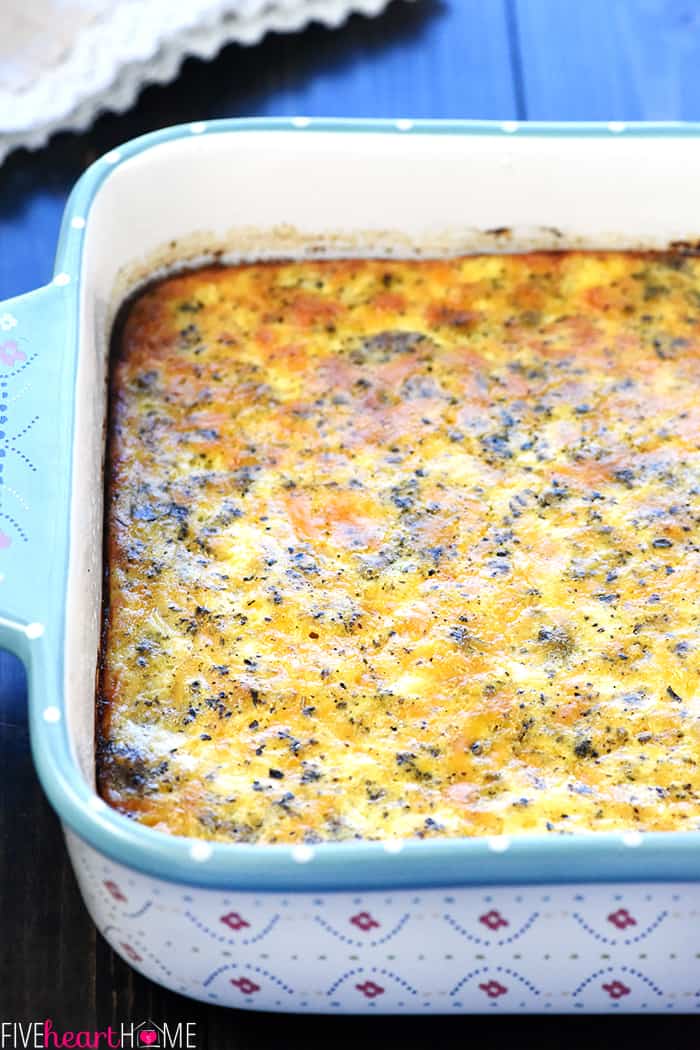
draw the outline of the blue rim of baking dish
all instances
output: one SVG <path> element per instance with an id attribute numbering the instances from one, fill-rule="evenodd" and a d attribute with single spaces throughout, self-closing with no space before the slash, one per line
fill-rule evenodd
<path id="1" fill-rule="evenodd" d="M 64 212 L 52 284 L 0 304 L 0 341 L 7 333 L 17 337 L 0 344 L 0 363 L 34 360 L 33 347 L 50 343 L 52 351 L 38 385 L 39 411 L 0 453 L 15 452 L 37 473 L 32 458 L 51 449 L 54 468 L 42 482 L 40 505 L 32 517 L 42 542 L 30 551 L 27 543 L 12 545 L 0 528 L 0 643 L 20 655 L 28 669 L 31 741 L 34 760 L 43 787 L 65 826 L 103 855 L 146 874 L 191 886 L 276 892 L 530 883 L 700 880 L 700 831 L 640 833 L 636 831 L 562 835 L 536 833 L 509 837 L 433 839 L 380 842 L 356 841 L 297 846 L 226 844 L 168 835 L 128 819 L 105 804 L 85 781 L 72 754 L 66 723 L 63 672 L 72 459 L 72 432 L 77 358 L 83 233 L 95 193 L 114 168 L 157 145 L 190 136 L 243 132 L 314 132 L 574 138 L 635 136 L 653 139 L 700 136 L 700 123 L 546 123 L 383 120 L 343 120 L 299 117 L 198 122 L 169 128 L 134 139 L 94 162 L 75 185 Z M 42 413 L 59 419 L 40 434 Z M 0 523 L 18 524 L 4 511 L 5 499 L 0 505 Z M 0 496 L 7 486 L 0 459 Z"/>

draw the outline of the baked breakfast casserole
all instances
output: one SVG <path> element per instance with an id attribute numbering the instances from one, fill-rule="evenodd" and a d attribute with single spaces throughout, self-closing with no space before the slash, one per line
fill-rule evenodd
<path id="1" fill-rule="evenodd" d="M 543 832 L 700 828 L 699 554 L 700 430 L 700 260 L 683 254 L 566 252 L 475 256 L 443 261 L 304 261 L 205 268 L 154 283 L 129 306 L 115 336 L 108 463 L 107 574 L 99 698 L 98 777 L 101 794 L 117 810 L 163 831 L 215 840 L 260 843 Z"/>

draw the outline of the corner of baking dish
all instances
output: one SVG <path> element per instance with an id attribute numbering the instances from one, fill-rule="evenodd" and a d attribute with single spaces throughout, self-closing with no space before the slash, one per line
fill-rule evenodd
<path id="1" fill-rule="evenodd" d="M 240 132 L 339 133 L 555 137 L 645 136 L 651 139 L 700 135 L 700 124 L 597 124 L 338 120 L 293 118 L 197 122 L 142 136 L 106 154 L 86 171 L 74 188 L 64 214 L 53 282 L 45 288 L 0 305 L 0 362 L 28 366 L 34 358 L 31 346 L 60 329 L 57 351 L 38 380 L 40 407 L 32 417 L 17 418 L 13 449 L 33 478 L 36 473 L 34 458 L 52 441 L 58 468 L 49 479 L 33 480 L 36 511 L 23 522 L 13 522 L 20 536 L 36 526 L 35 535 L 48 538 L 29 552 L 22 543 L 11 544 L 1 525 L 9 516 L 4 501 L 0 509 L 0 641 L 21 656 L 28 668 L 32 750 L 42 785 L 64 824 L 101 853 L 141 872 L 192 885 L 275 891 L 581 881 L 700 879 L 700 833 L 606 833 L 555 837 L 539 834 L 509 838 L 423 840 L 283 846 L 231 845 L 174 837 L 135 823 L 107 806 L 86 782 L 72 753 L 65 717 L 62 640 L 64 636 L 71 474 L 72 431 L 83 240 L 95 196 L 113 170 L 163 143 L 192 136 Z M 35 436 L 42 410 L 57 417 L 41 440 Z M 0 396 L 7 385 L 0 372 Z"/>

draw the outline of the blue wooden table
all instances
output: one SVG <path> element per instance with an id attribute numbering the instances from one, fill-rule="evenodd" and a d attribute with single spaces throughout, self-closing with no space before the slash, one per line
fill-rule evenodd
<path id="1" fill-rule="evenodd" d="M 19 150 L 0 169 L 0 300 L 44 283 L 49 278 L 62 210 L 71 185 L 94 158 L 128 138 L 168 124 L 207 118 L 258 115 L 315 115 L 554 120 L 700 120 L 700 4 L 695 0 L 421 0 L 412 6 L 396 0 L 384 16 L 372 21 L 354 17 L 341 32 L 316 27 L 297 37 L 272 36 L 254 50 L 228 46 L 213 63 L 188 61 L 175 84 L 145 89 L 137 106 L 125 116 L 103 116 L 85 136 L 61 135 L 35 155 Z M 23 671 L 11 657 L 0 653 L 0 1020 L 52 1017 L 59 1028 L 92 1029 L 133 1019 L 196 1020 L 201 1048 L 314 1046 L 338 1037 L 338 1021 L 239 1014 L 194 1004 L 164 992 L 126 967 L 97 936 L 83 908 L 66 861 L 57 824 L 36 782 L 28 750 Z M 577 1048 L 598 1040 L 618 1047 L 648 1045 L 660 1038 L 690 1041 L 696 1030 L 695 1018 L 628 1019 L 489 1019 L 348 1019 L 340 1023 L 345 1038 L 414 1048 L 433 1040 L 490 1040 L 560 1049 L 564 1041 Z"/>

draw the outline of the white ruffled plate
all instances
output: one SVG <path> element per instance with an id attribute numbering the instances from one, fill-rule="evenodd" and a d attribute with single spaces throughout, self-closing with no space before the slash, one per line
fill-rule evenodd
<path id="1" fill-rule="evenodd" d="M 314 20 L 331 27 L 340 26 L 353 12 L 375 17 L 392 1 L 388 0 L 159 0 L 50 0 L 3 0 L 0 15 L 0 162 L 16 147 L 40 148 L 54 132 L 62 130 L 83 131 L 102 110 L 122 112 L 132 105 L 144 84 L 166 83 L 175 77 L 185 57 L 213 58 L 226 43 L 256 44 L 268 31 L 296 32 Z"/>

